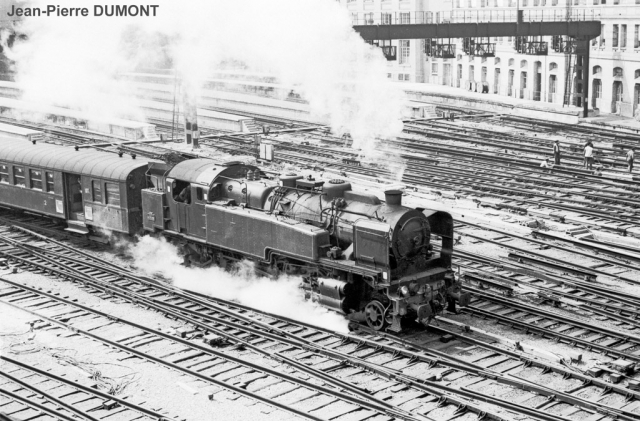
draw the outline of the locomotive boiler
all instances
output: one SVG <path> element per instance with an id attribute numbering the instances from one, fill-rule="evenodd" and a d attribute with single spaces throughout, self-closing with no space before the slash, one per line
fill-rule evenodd
<path id="1" fill-rule="evenodd" d="M 358 322 L 365 321 L 372 329 L 401 331 L 403 319 L 413 319 L 426 324 L 446 306 L 468 305 L 469 294 L 463 292 L 451 269 L 453 238 L 452 218 L 448 213 L 402 206 L 402 192 L 394 190 L 387 191 L 384 204 L 374 195 L 353 190 L 350 183 L 342 179 L 319 180 L 290 173 L 269 179 L 258 167 L 237 162 L 218 164 L 200 158 L 182 162 L 172 167 L 161 164 L 150 164 L 148 175 L 151 188 L 142 190 L 142 209 L 145 229 L 178 238 L 184 243 L 188 260 L 195 265 L 217 264 L 227 266 L 243 259 L 252 259 L 259 271 L 275 275 L 284 273 L 301 277 L 304 290 L 309 298 Z M 438 252 L 431 243 L 432 237 L 443 240 Z"/>

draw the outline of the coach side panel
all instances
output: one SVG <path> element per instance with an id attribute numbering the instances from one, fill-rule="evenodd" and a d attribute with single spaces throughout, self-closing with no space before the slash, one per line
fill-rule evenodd
<path id="1" fill-rule="evenodd" d="M 48 170 L 0 161 L 0 205 L 27 210 L 57 218 L 65 219 L 64 198 L 64 190 L 61 172 Z"/>

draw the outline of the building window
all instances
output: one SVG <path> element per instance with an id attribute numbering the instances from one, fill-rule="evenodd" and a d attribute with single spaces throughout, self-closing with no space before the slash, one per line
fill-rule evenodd
<path id="1" fill-rule="evenodd" d="M 593 73 L 594 75 L 602 72 L 602 70 L 601 66 L 594 66 L 593 69 Z"/>
<path id="2" fill-rule="evenodd" d="M 26 187 L 25 180 L 25 175 L 24 168 L 19 166 L 13 166 L 14 185 L 25 187 Z"/>
<path id="3" fill-rule="evenodd" d="M 613 25 L 612 47 L 615 48 L 619 47 L 618 46 L 619 40 L 618 42 L 619 36 L 619 25 L 615 24 L 616 25 Z"/>
<path id="4" fill-rule="evenodd" d="M 639 38 L 640 32 L 640 25 L 635 25 L 634 36 L 634 48 L 639 48 L 640 46 L 640 36 Z M 636 1 L 640 1 L 640 0 L 636 0 Z"/>
<path id="5" fill-rule="evenodd" d="M 438 63 L 432 63 L 431 70 L 431 74 L 433 75 L 437 75 L 438 73 Z"/>
<path id="6" fill-rule="evenodd" d="M 403 12 L 398 14 L 400 15 L 400 23 L 403 24 L 410 24 L 410 13 L 406 12 L 407 13 Z"/>
<path id="7" fill-rule="evenodd" d="M 596 99 L 600 99 L 602 96 L 602 84 L 600 80 L 598 79 L 594 79 L 593 87 L 594 85 L 594 90 L 593 94 Z"/>
<path id="8" fill-rule="evenodd" d="M 410 81 L 410 74 L 405 74 L 404 76 L 404 80 L 406 81 Z"/>
<path id="9" fill-rule="evenodd" d="M 392 77 L 392 73 L 388 73 L 387 76 L 387 77 L 391 79 Z"/>
<path id="10" fill-rule="evenodd" d="M 46 183 L 46 191 L 49 192 L 54 192 L 54 179 L 53 174 L 54 173 L 48 172 L 45 173 Z"/>
<path id="11" fill-rule="evenodd" d="M 515 61 L 514 59 L 509 59 L 508 65 L 511 66 L 513 66 Z"/>
<path id="12" fill-rule="evenodd" d="M 399 59 L 400 64 L 404 64 L 408 63 L 410 54 L 410 41 L 408 40 L 401 40 L 400 43 L 400 61 Z"/>
<path id="13" fill-rule="evenodd" d="M 29 169 L 30 187 L 31 189 L 42 190 L 42 171 L 38 170 L 35 170 L 31 169 L 30 171 Z"/>
<path id="14" fill-rule="evenodd" d="M 494 61 L 494 65 L 499 65 L 501 61 L 502 60 L 498 57 L 495 57 Z"/>
<path id="15" fill-rule="evenodd" d="M 92 200 L 95 202 L 102 203 L 102 189 L 101 182 L 99 181 L 92 181 Z"/>
<path id="16" fill-rule="evenodd" d="M 622 24 L 621 26 L 620 39 L 620 44 L 621 48 L 626 48 L 627 44 L 627 26 L 626 24 Z"/>
<path id="17" fill-rule="evenodd" d="M 5 164 L 0 164 L 0 183 L 9 183 L 9 181 L 8 166 Z"/>
<path id="18" fill-rule="evenodd" d="M 381 23 L 384 24 L 388 25 L 392 23 L 392 14 L 388 13 L 382 13 L 381 18 Z"/>
<path id="19" fill-rule="evenodd" d="M 640 69 L 638 69 L 635 71 L 634 78 L 636 78 L 640 77 Z"/>
<path id="20" fill-rule="evenodd" d="M 521 60 L 520 65 L 521 68 L 526 68 L 528 63 L 527 62 L 526 60 Z"/>
<path id="21" fill-rule="evenodd" d="M 551 62 L 549 66 L 549 71 L 552 71 L 557 69 L 558 67 L 557 63 L 553 62 Z"/>
<path id="22" fill-rule="evenodd" d="M 623 69 L 619 67 L 617 67 L 613 69 L 613 76 L 616 77 L 623 77 Z"/>
<path id="23" fill-rule="evenodd" d="M 400 74 L 402 73 L 398 74 L 398 80 L 402 81 L 403 79 L 404 81 L 404 74 Z"/>
<path id="24" fill-rule="evenodd" d="M 121 202 L 120 201 L 120 195 L 119 188 L 118 184 L 112 183 L 105 183 L 106 188 L 105 193 L 106 205 L 120 206 Z"/>
<path id="25" fill-rule="evenodd" d="M 605 35 L 604 37 L 605 31 L 605 25 L 603 24 L 602 23 L 601 28 L 600 43 L 600 47 L 604 47 L 605 45 Z"/>

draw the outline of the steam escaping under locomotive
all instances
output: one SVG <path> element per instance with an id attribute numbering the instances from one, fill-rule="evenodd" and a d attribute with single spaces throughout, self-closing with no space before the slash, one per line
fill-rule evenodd
<path id="1" fill-rule="evenodd" d="M 301 276 L 307 297 L 358 322 L 366 321 L 371 328 L 401 332 L 403 319 L 410 318 L 426 324 L 446 306 L 453 310 L 456 304 L 467 306 L 470 295 L 462 291 L 450 267 L 453 242 L 453 225 L 451 216 L 444 212 L 401 206 L 402 191 L 388 190 L 383 204 L 375 195 L 353 191 L 350 183 L 340 179 L 318 180 L 291 173 L 270 180 L 258 167 L 237 162 L 217 164 L 203 158 L 180 162 L 173 167 L 163 164 L 149 163 L 148 188 L 142 190 L 143 229 L 185 239 L 185 251 L 191 263 L 202 266 L 214 263 L 225 267 L 247 258 L 255 262 L 260 270 L 271 275 L 287 274 Z M 439 252 L 433 251 L 431 236 L 443 239 Z"/>
<path id="2" fill-rule="evenodd" d="M 218 164 L 211 160 L 191 159 L 173 165 L 120 157 L 116 154 L 19 141 L 6 139 L 0 149 L 0 205 L 43 215 L 66 223 L 67 230 L 85 234 L 102 230 L 130 235 L 146 231 L 161 233 L 184 244 L 187 258 L 192 264 L 203 266 L 214 263 L 229 267 L 244 259 L 254 261 L 258 270 L 270 275 L 287 274 L 301 276 L 302 286 L 309 298 L 356 321 L 365 321 L 373 328 L 400 331 L 403 318 L 426 323 L 446 306 L 468 305 L 469 295 L 463 292 L 450 267 L 453 244 L 453 225 L 451 216 L 444 212 L 402 206 L 400 191 L 387 191 L 385 204 L 374 195 L 353 191 L 349 183 L 338 179 L 322 181 L 291 174 L 270 178 L 257 167 L 237 162 Z M 431 238 L 442 239 L 439 251 L 432 247 Z"/>

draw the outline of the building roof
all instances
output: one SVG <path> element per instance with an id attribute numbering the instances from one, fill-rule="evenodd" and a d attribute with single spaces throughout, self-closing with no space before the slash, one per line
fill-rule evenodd
<path id="1" fill-rule="evenodd" d="M 53 145 L 42 143 L 33 144 L 19 140 L 3 138 L 0 137 L 0 162 L 23 165 L 34 168 L 55 170 L 70 173 L 93 176 L 97 178 L 124 181 L 133 170 L 143 167 L 147 167 L 148 161 L 144 159 L 133 159 L 127 155 L 121 158 L 116 154 L 100 151 L 82 149 L 77 151 L 72 147 Z"/>

